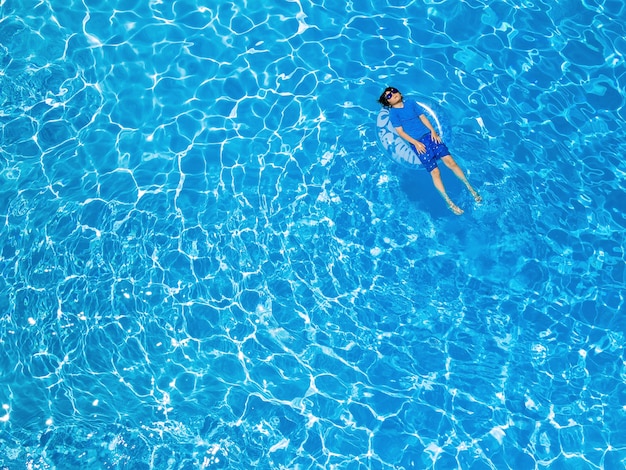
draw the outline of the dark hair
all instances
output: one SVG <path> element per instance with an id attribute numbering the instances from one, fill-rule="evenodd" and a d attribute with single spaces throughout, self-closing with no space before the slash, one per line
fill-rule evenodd
<path id="1" fill-rule="evenodd" d="M 390 105 L 385 95 L 390 91 L 394 91 L 395 92 L 400 93 L 398 89 L 394 87 L 389 86 L 385 88 L 385 89 L 380 96 L 378 100 L 378 101 L 382 106 L 386 107 L 390 107 Z"/>

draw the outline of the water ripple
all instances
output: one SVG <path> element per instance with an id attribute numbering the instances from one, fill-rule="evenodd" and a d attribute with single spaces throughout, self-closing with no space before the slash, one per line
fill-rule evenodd
<path id="1" fill-rule="evenodd" d="M 623 356 L 624 213 L 623 32 L 620 3 L 482 2 L 352 3 L 274 1 L 264 6 L 238 2 L 211 8 L 186 0 L 146 3 L 129 0 L 120 2 L 7 3 L 0 23 L 1 225 L 0 367 L 4 380 L 0 390 L 0 466 L 8 468 L 130 467 L 137 468 L 532 468 L 539 466 L 618 466 L 621 460 Z M 376 97 L 388 83 L 441 104 L 455 134 L 450 147 L 486 200 L 477 207 L 447 171 L 444 182 L 467 214 L 453 220 L 426 175 L 395 167 L 375 144 Z"/>

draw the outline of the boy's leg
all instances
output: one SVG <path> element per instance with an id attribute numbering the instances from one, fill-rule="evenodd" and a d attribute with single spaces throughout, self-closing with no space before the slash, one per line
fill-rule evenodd
<path id="1" fill-rule="evenodd" d="M 447 194 L 441 178 L 440 170 L 436 166 L 430 173 L 435 187 L 444 199 L 448 205 L 451 210 L 457 215 L 463 214 L 463 210 L 456 205 L 450 198 Z"/>
<path id="2" fill-rule="evenodd" d="M 460 167 L 456 162 L 451 155 L 448 155 L 441 158 L 441 159 L 448 168 L 452 170 L 455 175 L 464 183 L 474 198 L 476 202 L 481 202 L 482 198 L 477 192 L 471 185 Z"/>

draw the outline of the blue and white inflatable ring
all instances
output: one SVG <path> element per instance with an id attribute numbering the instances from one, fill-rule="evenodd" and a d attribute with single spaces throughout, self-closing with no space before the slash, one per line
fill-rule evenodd
<path id="1" fill-rule="evenodd" d="M 377 132 L 378 142 L 385 154 L 395 162 L 409 168 L 423 168 L 421 163 L 417 155 L 408 142 L 403 139 L 399 136 L 389 120 L 389 108 L 382 108 L 377 117 Z M 423 102 L 418 99 L 415 99 L 419 105 L 423 107 L 427 112 L 427 116 L 444 141 L 449 138 L 449 133 L 443 121 L 443 116 L 441 112 L 436 113 L 434 107 Z"/>

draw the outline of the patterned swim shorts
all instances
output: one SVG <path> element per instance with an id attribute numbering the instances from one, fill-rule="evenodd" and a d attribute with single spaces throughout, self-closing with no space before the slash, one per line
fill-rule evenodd
<path id="1" fill-rule="evenodd" d="M 419 159 L 427 171 L 430 172 L 438 166 L 436 161 L 450 154 L 450 153 L 444 142 L 438 143 L 432 140 L 430 133 L 428 133 L 417 139 L 426 146 L 426 153 L 419 153 L 413 143 L 411 146 L 418 156 Z"/>

